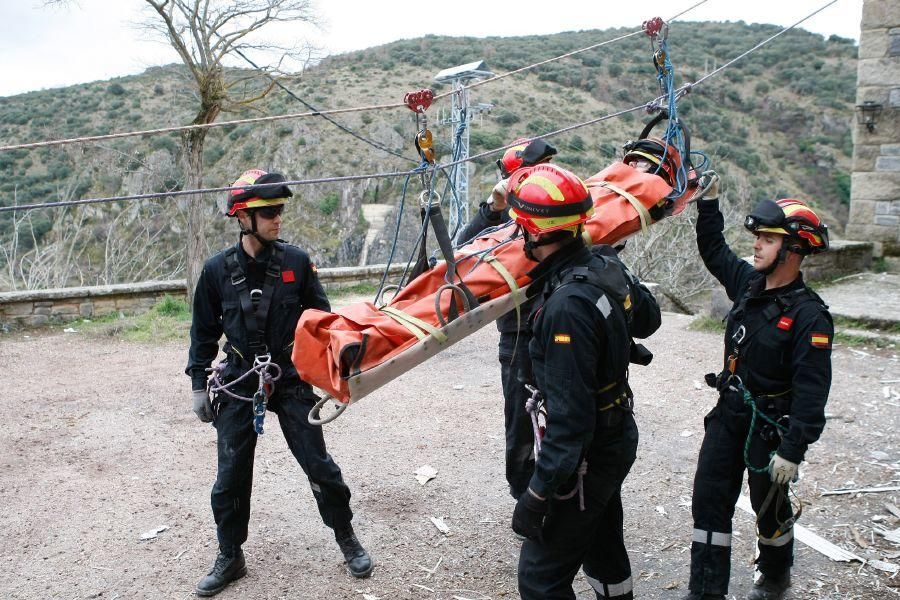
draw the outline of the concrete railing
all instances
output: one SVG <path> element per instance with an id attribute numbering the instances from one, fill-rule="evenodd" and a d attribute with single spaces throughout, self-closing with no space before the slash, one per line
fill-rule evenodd
<path id="1" fill-rule="evenodd" d="M 42 326 L 54 322 L 63 322 L 83 318 L 92 318 L 121 313 L 131 315 L 145 312 L 166 295 L 182 299 L 186 297 L 186 280 L 169 280 L 99 286 L 31 290 L 0 293 L 0 328 Z M 348 267 L 324 268 L 317 270 L 320 280 L 328 290 L 361 283 L 378 283 L 386 266 L 382 264 L 363 267 Z M 393 265 L 389 274 L 396 276 L 402 272 L 404 265 Z"/>

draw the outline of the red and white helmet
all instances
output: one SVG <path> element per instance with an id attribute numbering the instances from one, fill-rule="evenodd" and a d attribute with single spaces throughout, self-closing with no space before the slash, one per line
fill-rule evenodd
<path id="1" fill-rule="evenodd" d="M 276 185 L 286 181 L 283 175 L 276 173 L 268 173 L 259 169 L 252 169 L 244 172 L 232 185 L 232 189 L 228 199 L 227 216 L 235 216 L 237 211 L 241 209 L 248 209 L 285 204 L 286 200 L 293 195 L 290 189 L 284 185 Z"/>
<path id="2" fill-rule="evenodd" d="M 594 213 L 593 200 L 588 190 L 580 178 L 571 172 L 556 165 L 545 163 L 522 168 L 512 174 L 507 185 L 507 202 L 510 207 L 509 213 L 512 219 L 530 233 L 538 235 L 576 226 L 585 222 Z"/>
<path id="3" fill-rule="evenodd" d="M 745 217 L 744 227 L 753 233 L 768 232 L 786 236 L 806 243 L 789 249 L 800 254 L 813 254 L 823 252 L 829 248 L 828 228 L 811 208 L 802 201 L 795 199 L 780 199 L 776 201 L 770 200 L 763 200 Z"/>
<path id="4" fill-rule="evenodd" d="M 531 140 L 527 138 L 519 138 L 512 142 L 514 146 L 507 149 L 496 163 L 501 174 L 501 178 L 506 179 L 516 170 L 522 167 L 524 163 L 523 152 Z"/>
<path id="5" fill-rule="evenodd" d="M 662 139 L 655 136 L 625 143 L 623 162 L 627 164 L 631 161 L 640 158 L 646 159 L 659 167 L 659 172 L 670 186 L 674 186 L 677 181 L 678 172 L 682 165 L 682 156 L 672 144 L 668 144 Z"/>

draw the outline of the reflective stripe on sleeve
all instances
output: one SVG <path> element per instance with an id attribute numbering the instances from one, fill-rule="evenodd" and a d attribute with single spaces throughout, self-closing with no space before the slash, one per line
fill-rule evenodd
<path id="1" fill-rule="evenodd" d="M 698 543 L 726 547 L 731 547 L 731 542 L 732 534 L 728 533 L 710 532 L 699 529 L 694 529 L 693 532 L 692 541 Z"/>

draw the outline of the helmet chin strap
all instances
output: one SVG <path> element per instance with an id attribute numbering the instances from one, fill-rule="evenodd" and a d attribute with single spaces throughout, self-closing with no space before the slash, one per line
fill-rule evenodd
<path id="1" fill-rule="evenodd" d="M 249 230 L 244 229 L 243 225 L 239 220 L 240 234 L 239 239 L 242 239 L 246 235 L 251 235 L 257 239 L 263 246 L 269 246 L 274 242 L 264 239 L 258 232 L 257 227 L 256 214 L 255 210 L 249 210 L 251 222 L 251 229 Z"/>
<path id="2" fill-rule="evenodd" d="M 540 262 L 534 255 L 533 252 L 536 248 L 570 239 L 575 240 L 580 238 L 581 227 L 579 226 L 578 234 L 573 236 L 571 231 L 563 230 L 559 230 L 544 234 L 537 240 L 533 240 L 526 238 L 524 245 L 524 252 L 527 258 L 533 261 Z"/>
<path id="3" fill-rule="evenodd" d="M 788 236 L 782 236 L 782 240 L 781 245 L 777 253 L 775 258 L 769 266 L 759 272 L 765 276 L 771 275 L 779 265 L 784 263 L 788 252 L 793 250 L 788 243 Z"/>

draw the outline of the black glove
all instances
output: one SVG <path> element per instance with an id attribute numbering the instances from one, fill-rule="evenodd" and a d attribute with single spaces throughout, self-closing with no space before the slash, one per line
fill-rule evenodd
<path id="1" fill-rule="evenodd" d="M 537 498 L 528 488 L 518 499 L 512 518 L 512 529 L 517 533 L 529 539 L 539 542 L 543 542 L 543 527 L 548 508 L 548 501 Z"/>

